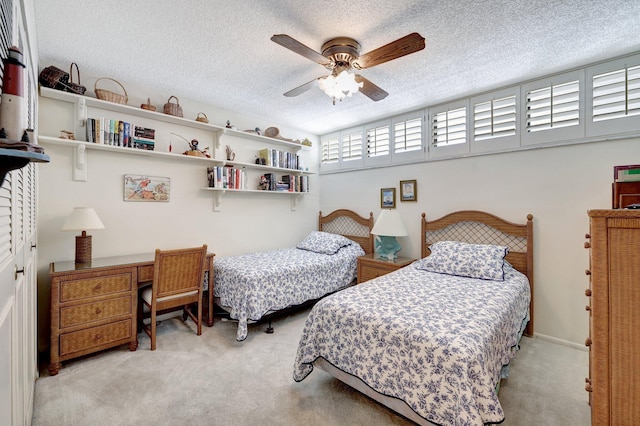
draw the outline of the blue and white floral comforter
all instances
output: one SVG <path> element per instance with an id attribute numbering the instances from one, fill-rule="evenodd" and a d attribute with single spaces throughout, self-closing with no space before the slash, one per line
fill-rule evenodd
<path id="1" fill-rule="evenodd" d="M 528 316 L 530 291 L 527 278 L 505 263 L 505 281 L 495 281 L 460 277 L 415 269 L 415 263 L 397 271 L 329 296 L 317 303 L 311 311 L 302 334 L 294 366 L 294 380 L 301 381 L 313 370 L 313 362 L 320 356 L 339 369 L 359 378 L 378 393 L 404 400 L 418 415 L 434 423 L 442 425 L 478 425 L 502 422 L 504 415 L 495 391 L 502 367 L 514 357 L 523 322 Z"/>
<path id="2" fill-rule="evenodd" d="M 246 339 L 248 321 L 257 321 L 266 314 L 315 299 L 350 285 L 356 277 L 357 269 L 357 257 L 365 254 L 359 244 L 355 243 L 340 249 L 337 253 L 330 255 L 295 248 L 291 248 L 233 256 L 225 258 L 216 258 L 214 295 L 219 299 L 219 304 L 229 311 L 231 318 L 238 320 L 236 340 L 241 341 Z"/>

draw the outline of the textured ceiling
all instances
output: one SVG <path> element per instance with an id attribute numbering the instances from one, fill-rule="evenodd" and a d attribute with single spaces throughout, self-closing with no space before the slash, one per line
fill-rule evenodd
<path id="1" fill-rule="evenodd" d="M 478 1 L 406 0 L 276 0 L 212 1 L 162 0 L 104 0 L 100 1 L 36 0 L 35 5 L 40 67 L 78 62 L 83 74 L 109 77 L 143 87 L 149 87 L 252 116 L 275 120 L 282 124 L 319 134 L 522 81 L 640 50 L 640 0 L 492 0 Z M 317 88 L 293 98 L 284 97 L 282 93 L 328 73 L 323 67 L 270 41 L 272 34 L 287 34 L 319 52 L 324 41 L 341 35 L 359 40 L 363 54 L 412 32 L 419 32 L 426 40 L 425 50 L 361 71 L 362 75 L 390 93 L 386 99 L 375 103 L 361 93 L 336 104 Z"/>

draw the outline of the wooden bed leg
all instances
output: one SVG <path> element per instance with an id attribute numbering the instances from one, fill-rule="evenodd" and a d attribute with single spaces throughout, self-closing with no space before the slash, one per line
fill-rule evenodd
<path id="1" fill-rule="evenodd" d="M 271 320 L 269 320 L 269 323 L 266 329 L 265 328 L 265 333 L 269 334 L 273 334 L 274 332 L 274 330 L 271 323 Z"/>

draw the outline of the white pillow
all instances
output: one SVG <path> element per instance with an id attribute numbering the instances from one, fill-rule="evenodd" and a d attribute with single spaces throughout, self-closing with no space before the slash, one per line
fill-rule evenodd
<path id="1" fill-rule="evenodd" d="M 313 231 L 308 234 L 306 238 L 296 246 L 297 248 L 323 254 L 334 254 L 341 248 L 352 244 L 352 241 L 343 236 L 320 231 Z"/>
<path id="2" fill-rule="evenodd" d="M 504 259 L 509 249 L 505 246 L 471 244 L 453 241 L 442 241 L 430 245 L 431 254 L 417 262 L 416 268 L 434 272 L 465 277 L 476 278 L 499 281 L 504 281 Z"/>

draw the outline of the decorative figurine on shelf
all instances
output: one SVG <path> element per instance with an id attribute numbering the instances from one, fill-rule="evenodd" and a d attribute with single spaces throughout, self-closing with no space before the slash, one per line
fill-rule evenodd
<path id="1" fill-rule="evenodd" d="M 187 139 L 180 135 L 175 133 L 170 133 L 181 138 L 188 144 L 189 148 L 190 149 L 186 151 L 182 154 L 184 155 L 200 157 L 207 157 L 207 153 L 200 151 L 198 147 L 199 143 L 197 139 L 192 139 L 190 143 Z M 170 145 L 171 147 L 171 143 L 170 141 Z"/>
<path id="2" fill-rule="evenodd" d="M 225 151 L 226 153 L 226 159 L 229 161 L 234 161 L 235 159 L 235 152 L 231 149 L 229 145 L 226 145 Z"/>
<path id="3" fill-rule="evenodd" d="M 23 54 L 17 47 L 13 46 L 8 49 L 8 57 L 3 59 L 2 93 L 0 99 L 0 127 L 4 128 L 7 135 L 6 139 L 19 142 L 26 127 L 26 107 L 24 96 L 23 70 L 25 66 L 23 63 Z"/>
<path id="4" fill-rule="evenodd" d="M 230 120 L 227 120 L 226 125 L 225 127 L 229 129 L 236 130 L 237 130 L 237 127 L 231 124 Z"/>
<path id="5" fill-rule="evenodd" d="M 268 190 L 269 188 L 269 182 L 265 176 L 261 174 L 258 187 L 259 190 Z"/>

